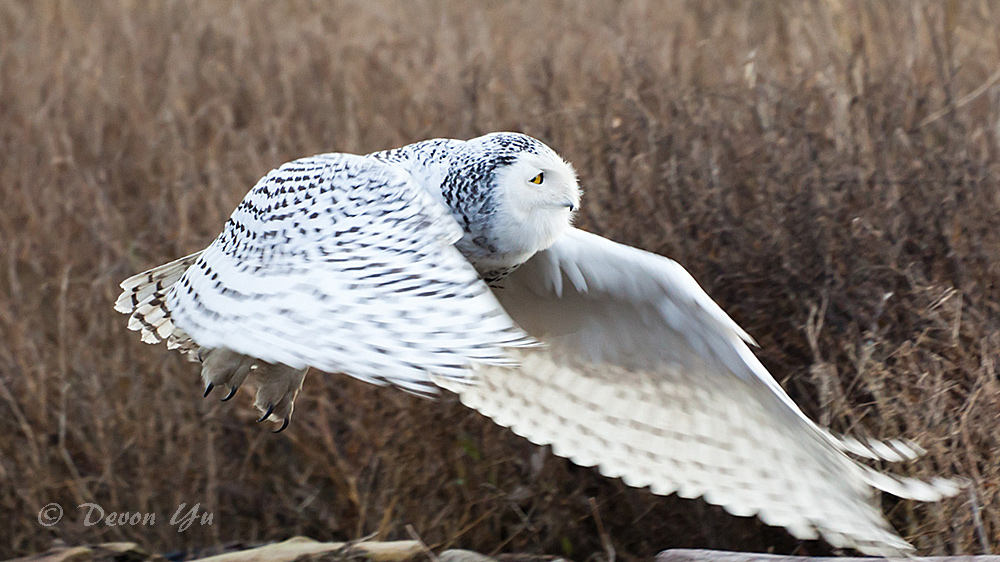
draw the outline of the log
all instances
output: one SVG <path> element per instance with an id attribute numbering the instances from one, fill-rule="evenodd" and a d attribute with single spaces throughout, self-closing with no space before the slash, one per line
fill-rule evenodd
<path id="1" fill-rule="evenodd" d="M 115 562 L 136 561 L 161 562 L 164 558 L 151 555 L 142 550 L 136 543 L 125 542 L 102 543 L 95 546 L 56 546 L 43 553 L 9 560 L 6 562 Z"/>
<path id="2" fill-rule="evenodd" d="M 85 562 L 93 559 L 93 553 L 92 549 L 85 547 L 55 547 L 44 553 L 27 556 L 10 560 L 7 562 Z"/>
<path id="3" fill-rule="evenodd" d="M 402 562 L 410 559 L 423 551 L 421 545 L 416 541 L 361 542 L 354 543 L 334 542 L 319 542 L 306 537 L 295 537 L 285 541 L 247 550 L 237 551 L 198 559 L 193 562 L 292 562 L 301 557 L 317 557 L 321 555 L 331 555 L 341 551 L 346 559 L 353 553 L 360 554 L 373 562 Z"/>
<path id="4" fill-rule="evenodd" d="M 439 562 L 571 562 L 563 557 L 551 555 L 521 554 L 498 554 L 494 556 L 487 556 L 477 552 L 467 550 L 455 549 L 447 550 L 438 555 Z"/>

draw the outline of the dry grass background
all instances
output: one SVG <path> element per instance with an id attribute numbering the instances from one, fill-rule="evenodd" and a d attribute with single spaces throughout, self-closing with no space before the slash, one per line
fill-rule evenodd
<path id="1" fill-rule="evenodd" d="M 781 532 L 692 501 L 654 497 L 551 456 L 453 403 L 424 401 L 336 376 L 310 375 L 290 430 L 276 437 L 253 423 L 246 393 L 228 404 L 201 400 L 198 369 L 161 347 L 145 347 L 111 308 L 122 277 L 206 246 L 256 178 L 288 159 L 326 151 L 367 152 L 434 136 L 465 138 L 493 130 L 518 130 L 540 137 L 575 163 L 586 191 L 582 227 L 678 259 L 762 345 L 762 360 L 811 415 L 836 429 L 862 435 L 913 437 L 930 450 L 925 460 L 899 469 L 914 475 L 959 475 L 971 480 L 981 522 L 967 495 L 934 506 L 885 500 L 892 522 L 925 553 L 980 553 L 1000 546 L 1000 387 L 997 370 L 1000 341 L 1000 168 L 1000 6 L 993 2 L 502 2 L 0 2 L 0 520 L 0 557 L 28 553 L 60 538 L 72 543 L 127 539 L 167 552 L 307 534 L 320 539 L 349 539 L 377 531 L 382 538 L 405 538 L 408 523 L 431 545 L 568 554 L 579 560 L 603 556 L 591 496 L 620 558 L 637 560 L 671 545 L 787 551 L 802 547 Z M 154 527 L 85 527 L 75 506 L 90 500 L 110 511 L 155 512 Z M 179 532 L 166 521 L 180 503 L 197 503 L 214 514 L 212 525 Z M 67 506 L 66 520 L 48 529 L 37 524 L 37 510 L 51 501 Z"/>

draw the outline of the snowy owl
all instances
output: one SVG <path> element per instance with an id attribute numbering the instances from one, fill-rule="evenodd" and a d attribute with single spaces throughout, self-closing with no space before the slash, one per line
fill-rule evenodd
<path id="1" fill-rule="evenodd" d="M 581 194 L 573 168 L 544 143 L 520 133 L 495 133 L 468 140 L 435 139 L 365 156 L 333 153 L 292 161 L 264 176 L 237 207 L 218 238 L 205 250 L 126 279 L 116 306 L 149 344 L 163 341 L 201 363 L 206 395 L 219 386 L 229 400 L 249 377 L 257 383 L 255 407 L 285 429 L 308 367 L 431 396 L 443 389 L 457 394 L 463 403 L 560 456 L 658 494 L 704 499 L 740 516 L 755 516 L 802 539 L 825 538 L 831 545 L 886 555 L 912 549 L 889 525 L 878 508 L 876 490 L 930 502 L 958 491 L 953 480 L 921 481 L 879 473 L 853 457 L 899 461 L 920 455 L 920 447 L 905 441 L 861 441 L 834 435 L 808 419 L 750 351 L 753 341 L 676 262 L 571 227 Z"/>

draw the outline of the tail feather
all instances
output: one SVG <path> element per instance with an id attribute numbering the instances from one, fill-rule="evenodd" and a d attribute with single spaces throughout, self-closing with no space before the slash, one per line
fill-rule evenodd
<path id="1" fill-rule="evenodd" d="M 166 340 L 169 349 L 177 349 L 183 353 L 191 353 L 198 348 L 187 334 L 173 324 L 170 312 L 166 305 L 166 296 L 170 289 L 197 260 L 202 252 L 198 252 L 133 276 L 120 283 L 123 291 L 116 301 L 115 310 L 130 315 L 128 328 L 135 331 L 140 331 L 142 342 L 153 344 Z"/>
<path id="2" fill-rule="evenodd" d="M 186 270 L 197 261 L 202 252 L 198 252 L 127 278 L 120 285 L 124 292 L 118 297 L 115 306 L 116 310 L 123 313 L 131 313 L 143 302 L 148 301 L 150 296 L 158 294 L 162 296 L 173 284 L 177 282 Z"/>

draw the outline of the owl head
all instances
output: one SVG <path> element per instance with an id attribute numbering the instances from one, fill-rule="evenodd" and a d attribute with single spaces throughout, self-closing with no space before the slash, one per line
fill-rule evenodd
<path id="1" fill-rule="evenodd" d="M 520 133 L 503 132 L 490 134 L 468 141 L 467 147 L 479 156 L 487 169 L 484 175 L 495 209 L 490 220 L 490 229 L 498 245 L 511 260 L 519 262 L 538 251 L 548 248 L 571 223 L 575 211 L 579 208 L 581 193 L 573 167 L 541 141 Z"/>

